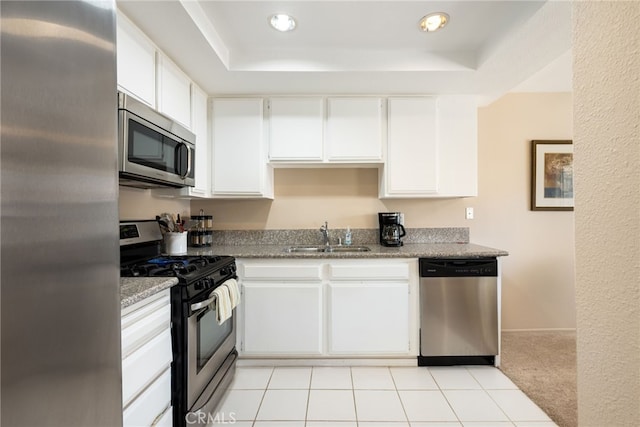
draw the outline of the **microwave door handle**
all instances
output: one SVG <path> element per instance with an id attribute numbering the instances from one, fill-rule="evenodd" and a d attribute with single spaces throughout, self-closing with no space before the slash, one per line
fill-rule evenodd
<path id="1" fill-rule="evenodd" d="M 187 150 L 187 169 L 183 177 L 181 178 L 186 178 L 191 173 L 192 157 L 192 151 L 190 147 L 186 144 L 184 144 Z"/>
<path id="2" fill-rule="evenodd" d="M 180 177 L 182 179 L 186 178 L 189 174 L 191 170 L 191 151 L 188 145 L 184 143 L 180 143 L 176 148 L 175 166 L 176 172 Z M 182 160 L 186 158 L 186 168 L 183 166 L 185 162 Z"/>

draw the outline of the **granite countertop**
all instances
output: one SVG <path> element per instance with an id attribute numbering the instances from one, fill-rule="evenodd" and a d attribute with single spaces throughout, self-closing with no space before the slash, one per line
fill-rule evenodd
<path id="1" fill-rule="evenodd" d="M 121 310 L 143 299 L 169 288 L 178 283 L 177 278 L 167 277 L 154 278 L 140 277 L 133 278 L 120 278 Z"/>
<path id="2" fill-rule="evenodd" d="M 394 258 L 436 258 L 440 257 L 451 258 L 467 258 L 496 257 L 509 255 L 506 251 L 469 243 L 416 243 L 414 244 L 406 244 L 400 247 L 385 247 L 378 244 L 363 244 L 372 250 L 365 252 L 287 252 L 286 248 L 291 245 L 218 245 L 206 248 L 188 248 L 188 255 L 229 255 L 238 258 L 266 258 L 275 259 L 280 258 L 301 259 L 315 259 L 319 258 L 338 259 Z"/>
<path id="3" fill-rule="evenodd" d="M 323 246 L 320 232 L 316 229 L 288 230 L 216 230 L 213 234 L 213 243 L 211 247 L 197 248 L 188 247 L 188 253 L 194 255 L 229 255 L 239 258 L 333 258 L 400 258 L 445 257 L 457 258 L 468 257 L 493 257 L 509 255 L 506 251 L 482 246 L 470 243 L 468 227 L 450 227 L 446 228 L 407 228 L 403 247 L 384 247 L 379 244 L 378 229 L 352 229 L 353 246 L 368 246 L 372 251 L 364 252 L 298 252 L 290 253 L 285 250 L 290 246 Z M 331 244 L 338 244 L 338 238 L 345 236 L 345 229 L 330 229 Z"/>
<path id="4" fill-rule="evenodd" d="M 471 258 L 508 256 L 507 251 L 469 243 L 469 233 L 467 228 L 427 228 L 423 229 L 407 229 L 404 247 L 385 247 L 378 244 L 378 235 L 375 229 L 355 229 L 353 246 L 367 246 L 372 250 L 367 252 L 286 252 L 287 247 L 300 245 L 323 246 L 318 240 L 318 230 L 265 230 L 219 231 L 214 232 L 213 245 L 209 247 L 199 248 L 188 247 L 188 255 L 228 255 L 239 258 L 290 259 L 360 259 L 383 258 Z M 178 283 L 177 278 L 121 278 L 121 307 L 124 308 Z M 333 236 L 343 236 L 345 229 L 332 230 Z"/>

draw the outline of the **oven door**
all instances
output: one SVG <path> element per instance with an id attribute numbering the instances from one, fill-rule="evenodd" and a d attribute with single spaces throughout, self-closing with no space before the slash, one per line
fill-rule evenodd
<path id="1" fill-rule="evenodd" d="M 234 351 L 236 339 L 236 328 L 235 309 L 233 310 L 231 318 L 219 325 L 216 318 L 216 310 L 209 305 L 199 308 L 200 304 L 190 304 L 190 314 L 188 320 L 188 345 L 187 368 L 187 405 L 190 410 L 203 391 L 212 380 L 227 358 Z"/>

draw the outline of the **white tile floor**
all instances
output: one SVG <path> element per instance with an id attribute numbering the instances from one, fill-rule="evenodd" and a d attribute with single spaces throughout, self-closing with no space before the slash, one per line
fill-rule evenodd
<path id="1" fill-rule="evenodd" d="M 551 427 L 557 425 L 500 371 L 491 367 L 251 367 L 238 367 L 235 378 L 215 417 L 219 425 L 233 425 L 239 427 Z"/>

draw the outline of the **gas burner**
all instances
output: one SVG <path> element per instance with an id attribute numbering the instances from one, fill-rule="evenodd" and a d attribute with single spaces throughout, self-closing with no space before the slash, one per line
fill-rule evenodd
<path id="1" fill-rule="evenodd" d="M 125 265 L 121 267 L 121 277 L 176 277 L 183 282 L 190 282 L 201 276 L 209 274 L 213 271 L 217 270 L 221 261 L 231 257 L 215 256 L 157 256 L 152 258 Z"/>
<path id="2" fill-rule="evenodd" d="M 147 260 L 146 263 L 167 267 L 178 269 L 182 267 L 188 268 L 192 266 L 196 268 L 201 268 L 219 261 L 222 258 L 219 256 L 161 256 Z"/>

